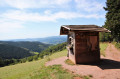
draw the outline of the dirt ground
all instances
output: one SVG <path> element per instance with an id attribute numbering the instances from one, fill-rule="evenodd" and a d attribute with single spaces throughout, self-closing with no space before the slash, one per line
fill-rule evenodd
<path id="1" fill-rule="evenodd" d="M 61 64 L 63 68 L 67 69 L 77 74 L 84 75 L 91 75 L 93 76 L 92 79 L 120 79 L 120 51 L 117 50 L 114 46 L 115 45 L 109 44 L 108 47 L 107 46 L 105 53 L 106 51 L 106 57 L 101 56 L 101 62 L 99 64 L 93 65 L 84 65 L 80 64 L 76 65 L 71 65 L 65 64 L 65 63 L 64 61 L 68 58 L 66 57 L 61 57 L 48 62 L 45 64 L 46 66 L 58 64 Z"/>

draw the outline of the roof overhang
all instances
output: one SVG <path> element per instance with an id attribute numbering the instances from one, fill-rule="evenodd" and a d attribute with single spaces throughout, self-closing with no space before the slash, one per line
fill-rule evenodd
<path id="1" fill-rule="evenodd" d="M 60 31 L 60 35 L 66 35 L 70 32 L 68 31 L 82 31 L 95 32 L 112 32 L 107 29 L 96 25 L 62 25 Z"/>

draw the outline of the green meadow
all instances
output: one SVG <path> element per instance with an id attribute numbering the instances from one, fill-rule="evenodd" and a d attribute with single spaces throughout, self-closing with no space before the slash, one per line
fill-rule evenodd
<path id="1" fill-rule="evenodd" d="M 57 69 L 61 69 L 62 71 L 61 70 L 58 77 L 58 75 L 57 76 L 58 78 L 56 79 L 60 79 L 59 76 L 62 76 L 65 77 L 65 75 L 67 76 L 69 75 L 70 77 L 68 78 L 72 78 L 71 74 L 64 70 L 59 66 L 57 65 L 58 66 L 48 67 L 48 68 L 44 66 L 45 62 L 49 60 L 63 56 L 64 56 L 68 53 L 66 52 L 68 51 L 64 50 L 63 51 L 55 53 L 50 56 L 43 59 L 41 59 L 37 61 L 22 63 L 14 65 L 3 67 L 0 68 L 0 79 L 50 79 L 50 77 L 51 75 L 48 76 L 48 72 L 49 73 L 53 70 L 49 71 L 47 70 L 57 68 L 56 70 L 57 72 Z M 40 75 L 43 75 L 41 76 L 37 76 L 39 75 L 38 73 L 39 71 Z M 53 79 L 54 79 L 57 77 L 53 78 L 52 79 Z M 58 71 L 59 73 L 59 70 Z"/>
<path id="2" fill-rule="evenodd" d="M 64 56 L 68 55 L 67 54 L 67 50 L 62 50 L 64 51 L 57 52 L 51 55 L 44 58 L 45 59 L 40 59 L 37 61 L 28 62 L 24 63 L 21 63 L 14 65 L 2 67 L 0 69 L 0 79 L 72 79 L 77 76 L 78 78 L 78 76 L 81 77 L 81 76 L 70 73 L 72 72 L 67 72 L 67 70 L 65 70 L 59 65 L 45 67 L 44 65 L 45 63 L 46 62 L 53 59 Z M 105 52 L 104 51 L 106 48 L 108 44 L 104 43 L 101 43 L 100 46 L 101 46 L 100 49 L 101 47 L 101 52 Z M 89 79 L 89 77 L 87 76 L 85 76 L 81 78 L 85 79 Z"/>

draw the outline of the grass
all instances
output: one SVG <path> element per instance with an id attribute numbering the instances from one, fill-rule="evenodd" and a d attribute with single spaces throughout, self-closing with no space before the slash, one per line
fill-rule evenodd
<path id="1" fill-rule="evenodd" d="M 50 66 L 42 68 L 42 69 L 32 73 L 31 75 L 31 79 L 72 79 L 76 76 L 73 74 L 66 71 L 68 70 L 62 69 L 61 65 L 52 65 L 54 66 Z"/>
<path id="2" fill-rule="evenodd" d="M 43 59 L 41 59 L 37 61 L 22 63 L 14 65 L 2 67 L 0 69 L 0 79 L 73 79 L 75 77 L 81 77 L 81 76 L 73 74 L 69 72 L 66 71 L 68 70 L 61 69 L 63 68 L 59 65 L 45 67 L 44 65 L 46 61 L 50 61 L 51 60 L 62 56 L 66 56 L 67 54 L 67 50 L 65 50 L 55 53 L 48 57 L 46 57 Z M 106 48 L 108 44 L 104 43 L 100 43 L 101 51 L 101 52 L 105 52 L 104 51 Z M 81 78 L 86 79 L 92 78 L 89 76 L 84 76 Z M 70 62 L 66 61 L 69 63 L 72 63 Z"/>
<path id="3" fill-rule="evenodd" d="M 71 60 L 67 59 L 66 61 L 65 59 L 65 63 L 69 65 L 75 65 Z"/>
<path id="4" fill-rule="evenodd" d="M 105 58 L 105 51 L 108 45 L 108 43 L 100 43 L 100 50 L 101 56 L 102 54 Z"/>
<path id="5" fill-rule="evenodd" d="M 36 52 L 34 52 L 32 53 L 38 55 L 40 53 Z"/>
<path id="6" fill-rule="evenodd" d="M 120 50 L 120 43 L 115 42 L 111 43 L 116 46 L 115 47 L 119 50 Z"/>
<path id="7" fill-rule="evenodd" d="M 83 79 L 90 79 L 90 77 L 88 76 L 83 76 Z"/>
<path id="8" fill-rule="evenodd" d="M 35 72 L 36 71 L 40 71 L 42 67 L 43 69 L 45 66 L 44 65 L 47 60 L 48 62 L 47 58 L 43 58 L 45 59 L 41 59 L 37 61 L 23 63 L 9 66 L 1 67 L 0 70 L 0 79 L 30 79 L 31 77 L 31 73 Z M 67 52 L 66 50 L 59 52 L 52 54 L 54 55 L 49 56 L 50 59 L 54 59 L 62 56 L 66 56 Z"/>

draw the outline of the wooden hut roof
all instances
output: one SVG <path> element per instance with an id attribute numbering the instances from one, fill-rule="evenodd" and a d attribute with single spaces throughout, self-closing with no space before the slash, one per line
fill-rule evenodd
<path id="1" fill-rule="evenodd" d="M 82 31 L 87 31 L 100 32 L 111 32 L 105 28 L 95 25 L 62 25 L 60 31 L 60 35 L 67 35 L 68 33 L 68 31 L 73 31 L 77 30 Z"/>

